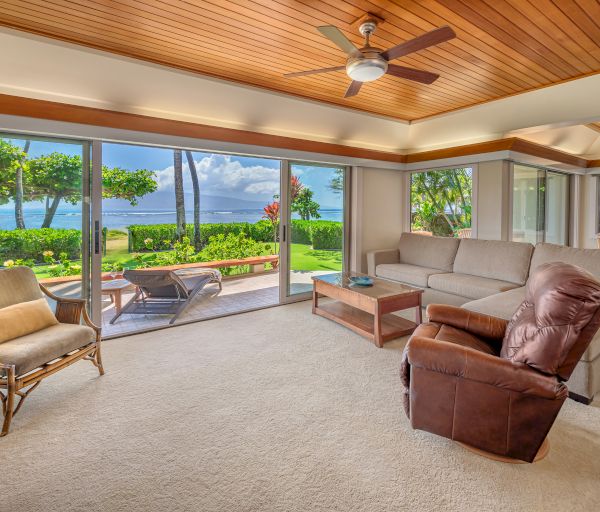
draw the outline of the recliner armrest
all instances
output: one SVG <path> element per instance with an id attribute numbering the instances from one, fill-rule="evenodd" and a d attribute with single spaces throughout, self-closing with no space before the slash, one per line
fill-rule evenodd
<path id="1" fill-rule="evenodd" d="M 503 340 L 508 321 L 503 319 L 471 311 L 461 308 L 453 306 L 440 304 L 431 304 L 427 306 L 427 316 L 431 322 L 444 324 L 464 330 L 473 334 L 495 340 Z"/>
<path id="2" fill-rule="evenodd" d="M 521 363 L 514 363 L 508 360 L 453 343 L 418 336 L 414 336 L 409 341 L 405 349 L 408 362 L 412 367 L 420 368 L 439 373 L 487 384 L 508 390 L 547 399 L 563 399 L 567 397 L 568 391 L 567 387 L 552 376 L 545 375 Z"/>
<path id="3" fill-rule="evenodd" d="M 379 250 L 371 251 L 367 252 L 367 258 L 368 274 L 371 276 L 376 276 L 375 272 L 377 265 L 381 264 L 390 263 L 399 263 L 400 259 L 398 249 L 389 249 L 387 250 Z"/>

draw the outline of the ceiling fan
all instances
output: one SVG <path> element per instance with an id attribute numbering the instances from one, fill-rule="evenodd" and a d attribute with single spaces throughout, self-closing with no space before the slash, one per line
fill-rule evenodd
<path id="1" fill-rule="evenodd" d="M 377 25 L 377 20 L 373 18 L 368 18 L 359 26 L 359 31 L 365 38 L 365 45 L 361 48 L 357 48 L 336 26 L 323 26 L 317 27 L 320 33 L 329 39 L 348 55 L 347 65 L 303 71 L 285 74 L 286 77 L 296 77 L 344 70 L 352 80 L 346 92 L 344 97 L 349 97 L 357 95 L 363 83 L 376 80 L 385 74 L 403 78 L 425 84 L 432 84 L 440 76 L 434 73 L 389 63 L 389 61 L 449 40 L 457 36 L 450 26 L 444 26 L 426 33 L 413 39 L 406 41 L 384 51 L 384 50 L 370 46 L 370 36 L 375 32 Z"/>

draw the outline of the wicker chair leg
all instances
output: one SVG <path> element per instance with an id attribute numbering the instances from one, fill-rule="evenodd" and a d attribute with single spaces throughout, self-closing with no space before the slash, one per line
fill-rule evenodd
<path id="1" fill-rule="evenodd" d="M 3 399 L 4 420 L 0 437 L 6 436 L 9 432 L 10 427 L 13 415 L 16 390 L 15 375 L 15 369 L 14 365 L 2 365 L 5 370 L 7 385 L 7 394 L 4 401 Z"/>
<path id="2" fill-rule="evenodd" d="M 97 349 L 94 355 L 96 363 L 96 365 L 99 371 L 100 376 L 104 375 L 104 371 L 101 354 L 101 342 L 99 336 L 96 342 Z"/>

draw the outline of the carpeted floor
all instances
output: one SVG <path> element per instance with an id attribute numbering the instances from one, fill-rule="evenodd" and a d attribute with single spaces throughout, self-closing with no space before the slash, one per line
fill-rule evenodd
<path id="1" fill-rule="evenodd" d="M 342 327 L 310 314 L 310 304 L 302 303 L 105 342 L 103 351 L 107 373 L 100 379 L 92 365 L 83 361 L 43 382 L 14 421 L 12 434 L 0 440 L 0 508 L 1 512 L 140 511 L 455 511 L 598 511 L 600 500 L 600 406 L 567 402 L 550 434 L 551 452 L 545 460 L 533 465 L 506 465 L 478 457 L 445 439 L 411 429 L 402 409 L 398 367 L 404 340 L 392 341 L 382 351 Z"/>

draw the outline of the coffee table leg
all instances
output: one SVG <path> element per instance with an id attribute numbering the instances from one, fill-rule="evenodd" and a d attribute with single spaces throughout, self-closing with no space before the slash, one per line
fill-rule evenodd
<path id="1" fill-rule="evenodd" d="M 376 347 L 383 348 L 382 330 L 381 319 L 381 314 L 379 308 L 377 304 L 374 316 L 374 340 Z"/>
<path id="2" fill-rule="evenodd" d="M 318 293 L 316 290 L 316 285 L 313 285 L 312 305 L 312 313 L 314 314 L 318 306 Z"/>
<path id="3" fill-rule="evenodd" d="M 416 322 L 417 326 L 421 324 L 422 322 L 422 309 L 421 294 L 419 294 L 418 304 L 416 308 Z"/>

